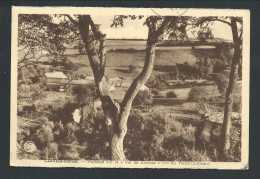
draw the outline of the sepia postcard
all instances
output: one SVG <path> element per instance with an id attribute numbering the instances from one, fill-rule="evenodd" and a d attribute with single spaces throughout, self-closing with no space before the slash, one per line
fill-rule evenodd
<path id="1" fill-rule="evenodd" d="M 222 9 L 139 8 L 85 7 L 24 7 L 12 6 L 11 105 L 10 166 L 43 167 L 119 168 L 158 168 L 181 169 L 223 169 L 244 170 L 249 169 L 249 101 L 250 49 L 250 10 Z"/>

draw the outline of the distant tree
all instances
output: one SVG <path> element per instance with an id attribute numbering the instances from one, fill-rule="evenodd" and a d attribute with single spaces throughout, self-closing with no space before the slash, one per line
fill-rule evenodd
<path id="1" fill-rule="evenodd" d="M 137 66 L 135 65 L 129 65 L 129 72 L 132 73 L 136 71 Z"/>
<path id="2" fill-rule="evenodd" d="M 238 77 L 238 72 L 239 66 L 241 62 L 242 52 L 243 27 L 243 19 L 240 17 L 203 17 L 198 19 L 198 23 L 201 24 L 209 24 L 210 22 L 217 21 L 227 24 L 231 29 L 233 40 L 233 52 L 231 64 L 231 70 L 230 70 L 228 86 L 226 92 L 225 102 L 224 119 L 222 133 L 222 142 L 221 147 L 223 158 L 227 158 L 230 147 L 230 139 L 231 119 L 231 115 L 233 104 L 233 97 L 235 85 Z"/>
<path id="3" fill-rule="evenodd" d="M 200 28 L 200 29 L 197 34 L 200 41 L 203 42 L 204 42 L 209 39 L 213 39 L 214 37 L 212 33 L 212 31 L 209 27 L 205 26 L 207 27 Z"/>
<path id="4" fill-rule="evenodd" d="M 213 72 L 214 62 L 215 62 L 214 59 L 206 58 L 207 59 L 203 58 L 199 58 L 196 62 L 195 67 L 196 68 L 198 72 L 200 77 L 204 79 L 206 79 L 207 78 L 209 74 Z"/>
<path id="5" fill-rule="evenodd" d="M 216 49 L 216 61 L 214 65 L 214 72 L 220 73 L 218 72 L 223 72 L 224 69 L 225 71 L 227 67 L 231 66 L 232 59 L 233 53 L 233 44 L 231 43 L 223 42 L 215 45 Z"/>
<path id="6" fill-rule="evenodd" d="M 219 92 L 224 96 L 225 96 L 228 85 L 229 80 L 228 76 L 229 78 L 229 71 L 225 70 L 221 72 L 222 73 L 217 74 L 214 80 L 216 83 L 218 87 Z"/>
<path id="7" fill-rule="evenodd" d="M 87 86 L 77 85 L 79 86 L 74 86 L 72 90 L 72 92 L 76 97 L 76 102 L 80 105 L 91 105 L 93 103 L 96 96 L 95 92 L 96 92 L 95 86 Z"/>
<path id="8" fill-rule="evenodd" d="M 174 91 L 171 91 L 166 94 L 167 98 L 176 98 L 177 96 Z"/>
<path id="9" fill-rule="evenodd" d="M 150 90 L 145 90 L 143 91 L 139 91 L 133 101 L 133 105 L 139 106 L 148 105 L 152 103 L 153 99 L 152 92 L 151 94 Z"/>

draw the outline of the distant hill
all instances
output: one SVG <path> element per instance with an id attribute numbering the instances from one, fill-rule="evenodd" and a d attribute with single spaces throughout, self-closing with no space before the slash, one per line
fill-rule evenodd
<path id="1" fill-rule="evenodd" d="M 205 42 L 199 41 L 199 40 L 195 38 L 190 38 L 192 39 L 182 41 L 170 40 L 164 40 L 158 41 L 160 42 L 156 45 L 160 47 L 164 47 L 181 46 L 193 46 L 204 45 L 208 45 L 212 46 L 217 44 L 220 43 L 224 42 L 229 43 L 233 43 L 231 42 L 233 41 L 219 38 L 217 38 L 210 40 L 206 40 Z"/>

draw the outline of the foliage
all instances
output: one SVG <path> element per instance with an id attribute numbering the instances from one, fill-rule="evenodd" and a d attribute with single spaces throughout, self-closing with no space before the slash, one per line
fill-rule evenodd
<path id="1" fill-rule="evenodd" d="M 63 133 L 61 134 L 63 137 L 63 141 L 66 143 L 72 143 L 73 141 L 78 142 L 77 139 L 76 134 L 76 130 L 77 132 L 80 128 L 79 125 L 75 122 L 70 122 L 72 123 L 67 123 L 65 127 L 64 128 Z"/>
<path id="2" fill-rule="evenodd" d="M 195 66 L 196 69 L 198 70 L 200 78 L 206 79 L 207 78 L 209 74 L 213 72 L 214 63 L 214 59 L 208 59 L 210 58 L 204 59 L 205 58 L 201 58 L 197 59 Z"/>
<path id="3" fill-rule="evenodd" d="M 222 112 L 224 110 L 223 107 L 220 106 L 220 105 L 212 103 L 209 103 L 204 101 L 200 101 L 197 106 L 197 110 L 198 114 L 212 114 L 218 112 Z"/>
<path id="4" fill-rule="evenodd" d="M 148 105 L 152 103 L 153 99 L 153 96 L 151 92 L 149 91 L 151 90 L 142 90 L 144 91 L 139 91 L 133 101 L 133 105 L 138 106 Z"/>
<path id="5" fill-rule="evenodd" d="M 40 128 L 36 131 L 33 137 L 35 141 L 37 148 L 42 149 L 48 146 L 48 144 L 49 144 L 54 141 L 54 136 L 52 132 L 52 130 L 54 127 L 54 126 L 53 122 L 51 122 L 47 120 L 46 119 L 45 123 L 42 124 Z"/>
<path id="6" fill-rule="evenodd" d="M 77 151 L 78 144 L 77 142 L 73 142 L 73 144 L 72 142 L 70 146 L 69 144 L 69 149 L 65 150 L 60 157 L 60 159 L 67 160 L 80 160 L 81 158 L 80 159 L 80 154 L 78 150 Z"/>
<path id="7" fill-rule="evenodd" d="M 132 111 L 129 117 L 128 128 L 128 132 L 126 136 L 125 142 L 126 148 L 126 154 L 129 159 L 134 161 L 138 160 L 161 161 L 211 161 L 211 157 L 204 153 L 197 151 L 193 148 L 195 127 L 190 125 L 186 126 L 182 125 L 182 123 L 177 121 L 174 119 L 169 119 L 169 118 L 157 113 L 152 113 L 148 115 L 144 115 L 138 110 Z M 167 123 L 167 121 L 172 121 L 171 123 Z"/>
<path id="8" fill-rule="evenodd" d="M 225 96 L 228 85 L 229 79 L 229 71 L 224 71 L 221 73 L 216 75 L 215 79 L 214 80 L 216 83 L 218 87 L 219 92 L 223 95 L 221 96 Z"/>
<path id="9" fill-rule="evenodd" d="M 153 89 L 152 92 L 152 94 L 157 95 L 159 95 L 159 90 L 157 89 Z"/>
<path id="10" fill-rule="evenodd" d="M 197 68 L 193 68 L 195 67 L 190 65 L 186 62 L 182 64 L 177 64 L 178 72 L 179 73 L 178 78 L 179 80 L 192 79 L 198 79 L 198 72 Z"/>
<path id="11" fill-rule="evenodd" d="M 72 114 L 74 111 L 76 109 L 80 107 L 79 104 L 75 103 L 67 103 L 62 107 L 58 107 L 60 108 L 53 109 L 50 111 L 51 113 L 50 117 L 49 115 L 49 120 L 54 122 L 58 122 L 62 121 L 62 125 L 63 124 L 67 125 L 66 124 L 74 121 Z"/>
<path id="12" fill-rule="evenodd" d="M 18 15 L 18 27 L 19 31 L 18 40 L 18 46 L 23 48 L 27 50 L 23 58 L 18 61 L 23 62 L 33 59 L 38 59 L 44 56 L 54 60 L 57 54 L 63 54 L 65 50 L 64 44 L 70 44 L 72 40 L 70 39 L 75 39 L 76 34 L 71 26 L 69 21 L 62 21 L 59 23 L 54 23 L 54 18 L 61 18 L 57 15 L 53 15 L 23 14 Z"/>
<path id="13" fill-rule="evenodd" d="M 208 39 L 213 39 L 214 37 L 212 33 L 212 30 L 208 27 L 206 27 L 201 29 L 197 32 L 198 38 L 201 42 L 204 42 Z"/>
<path id="14" fill-rule="evenodd" d="M 83 85 L 85 86 L 81 85 L 76 85 L 78 86 L 74 86 L 72 90 L 72 95 L 73 93 L 76 97 L 76 102 L 80 105 L 89 105 L 93 103 L 94 99 L 97 95 L 96 93 L 96 89 L 94 85 L 87 85 L 89 86 Z"/>
<path id="15" fill-rule="evenodd" d="M 216 49 L 215 48 L 216 52 L 217 57 L 216 55 L 216 57 L 221 60 L 218 65 L 218 66 L 222 66 L 222 70 L 224 70 L 223 67 L 227 66 L 231 66 L 231 62 L 233 54 L 233 45 L 232 43 L 222 42 L 223 43 L 219 43 L 215 45 Z"/>
<path id="16" fill-rule="evenodd" d="M 171 91 L 166 94 L 167 98 L 176 98 L 177 96 L 174 91 Z"/>
<path id="17" fill-rule="evenodd" d="M 242 107 L 241 98 L 242 97 L 238 98 L 238 100 L 233 103 L 233 112 L 236 112 L 241 113 L 242 111 Z"/>
<path id="18" fill-rule="evenodd" d="M 203 99 L 204 97 L 205 99 L 206 93 L 207 93 L 205 88 L 203 87 L 195 87 L 191 88 L 191 89 L 189 93 L 188 100 L 191 101 L 198 102 L 198 101 Z"/>
<path id="19" fill-rule="evenodd" d="M 131 111 L 131 113 L 129 117 L 128 128 L 128 132 L 125 141 L 126 148 L 127 150 L 126 154 L 130 160 L 153 160 L 152 156 L 156 155 L 160 155 L 160 145 L 162 141 L 162 137 L 158 137 L 165 133 L 165 121 L 163 117 L 161 115 L 153 113 L 146 117 L 147 116 L 142 115 L 140 111 L 138 110 L 136 111 Z"/>
<path id="20" fill-rule="evenodd" d="M 137 67 L 136 65 L 129 65 L 129 71 L 130 73 L 134 73 L 136 71 Z"/>
<path id="21" fill-rule="evenodd" d="M 81 54 L 86 54 L 87 52 L 83 42 L 79 41 L 81 42 L 78 42 L 79 52 Z"/>
<path id="22" fill-rule="evenodd" d="M 54 142 L 50 143 L 49 143 L 47 147 L 43 149 L 42 153 L 41 156 L 42 154 L 42 159 L 46 159 L 44 160 L 49 159 L 58 160 L 59 158 L 58 144 Z"/>

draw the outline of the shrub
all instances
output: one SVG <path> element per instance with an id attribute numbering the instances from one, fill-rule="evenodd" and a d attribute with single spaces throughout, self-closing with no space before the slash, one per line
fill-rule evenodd
<path id="1" fill-rule="evenodd" d="M 69 123 L 66 125 L 62 134 L 65 143 L 70 143 L 74 141 L 78 141 L 78 140 L 76 136 L 76 132 L 80 129 L 78 124 L 74 122 L 70 123 Z"/>
<path id="2" fill-rule="evenodd" d="M 221 96 L 225 96 L 228 85 L 229 77 L 229 72 L 227 71 L 223 71 L 223 72 L 217 75 L 216 76 L 214 80 L 216 83 L 218 87 L 219 92 L 223 95 Z"/>
<path id="3" fill-rule="evenodd" d="M 188 99 L 189 101 L 198 102 L 201 100 L 205 100 L 206 99 L 206 95 L 207 93 L 205 87 L 195 87 L 191 88 L 191 89 L 189 93 Z"/>
<path id="4" fill-rule="evenodd" d="M 95 91 L 95 87 L 94 85 L 92 86 L 88 86 L 76 85 L 78 86 L 73 87 L 72 92 L 76 97 L 76 102 L 80 104 L 88 104 L 92 103 L 96 95 Z"/>
<path id="5" fill-rule="evenodd" d="M 218 104 L 203 102 L 205 101 L 201 101 L 197 104 L 197 108 L 196 110 L 198 113 L 199 114 L 213 113 L 220 112 L 224 110 L 222 106 Z"/>
<path id="6" fill-rule="evenodd" d="M 134 73 L 136 71 L 137 67 L 136 65 L 129 65 L 129 71 L 130 73 Z"/>
<path id="7" fill-rule="evenodd" d="M 141 110 L 136 110 L 134 111 L 132 110 L 129 117 L 128 124 L 128 132 L 125 139 L 126 151 L 126 156 L 131 160 L 159 160 L 161 156 L 162 151 L 161 144 L 163 141 L 163 135 L 165 132 L 165 121 L 164 117 L 159 114 L 153 113 L 148 116 L 143 115 L 140 111 Z"/>
<path id="8" fill-rule="evenodd" d="M 138 106 L 148 105 L 152 103 L 153 99 L 152 98 L 152 92 L 151 94 L 150 90 L 146 90 L 142 91 L 139 91 L 133 101 L 133 105 Z"/>
<path id="9" fill-rule="evenodd" d="M 242 107 L 241 100 L 238 102 L 234 102 L 233 105 L 233 112 L 236 112 L 241 113 Z"/>
<path id="10" fill-rule="evenodd" d="M 42 152 L 42 158 L 45 159 L 56 159 L 57 161 L 59 152 L 58 149 L 58 144 L 53 142 L 49 144 L 48 145 Z"/>
<path id="11" fill-rule="evenodd" d="M 37 130 L 34 137 L 36 141 L 35 141 L 37 148 L 41 148 L 40 149 L 47 147 L 49 143 L 53 142 L 54 138 L 54 136 L 52 130 L 54 127 L 54 126 L 53 122 L 47 121 L 45 122 L 47 123 L 42 124 L 40 128 L 40 129 Z"/>
<path id="12" fill-rule="evenodd" d="M 157 89 L 153 89 L 152 92 L 154 95 L 159 95 L 159 90 Z"/>
<path id="13" fill-rule="evenodd" d="M 66 150 L 62 153 L 61 158 L 61 159 L 68 160 L 79 160 L 80 158 L 80 154 L 78 150 L 77 151 L 78 143 L 76 142 L 71 143 L 68 148 L 69 149 L 64 149 Z"/>
<path id="14" fill-rule="evenodd" d="M 85 79 L 86 77 L 86 76 L 81 74 L 79 77 L 81 79 Z"/>
<path id="15" fill-rule="evenodd" d="M 166 94 L 167 98 L 176 98 L 177 96 L 174 91 L 171 91 Z"/>

